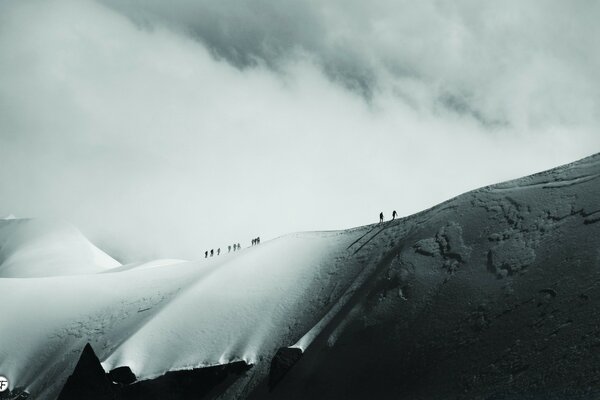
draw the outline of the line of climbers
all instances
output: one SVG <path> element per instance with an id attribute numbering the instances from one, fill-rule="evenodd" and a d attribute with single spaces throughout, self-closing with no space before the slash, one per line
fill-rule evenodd
<path id="1" fill-rule="evenodd" d="M 232 251 L 232 247 L 234 252 L 241 249 L 241 247 L 240 243 L 236 243 L 238 244 L 229 245 L 228 248 L 228 253 Z M 211 249 L 209 253 L 209 250 L 205 251 L 205 258 L 212 257 L 214 256 L 214 249 Z M 260 237 L 259 237 L 252 239 L 251 242 L 252 246 L 260 244 Z M 380 212 L 380 223 L 384 223 L 384 216 L 383 212 Z M 393 210 L 392 215 L 392 221 L 393 219 L 394 221 L 397 216 L 397 214 L 396 210 Z M 219 247 L 217 250 L 217 256 L 221 254 L 221 250 Z"/>
<path id="2" fill-rule="evenodd" d="M 236 243 L 238 244 L 233 244 L 233 246 L 229 245 L 228 248 L 228 253 L 232 251 L 232 247 L 234 252 L 241 249 L 241 247 L 240 243 Z M 214 256 L 214 249 L 211 249 L 209 253 L 209 250 L 205 251 L 205 258 L 212 257 Z M 260 244 L 260 237 L 259 237 L 252 239 L 251 242 L 252 246 Z M 384 216 L 383 212 L 380 212 L 380 223 L 384 223 Z M 398 214 L 397 214 L 396 210 L 393 210 L 392 215 L 392 221 L 393 219 L 394 221 Z M 217 250 L 217 256 L 221 254 L 221 250 L 219 247 Z"/>
<path id="3" fill-rule="evenodd" d="M 228 253 L 232 251 L 232 247 L 234 252 L 241 249 L 241 247 L 240 243 L 236 243 L 238 244 L 229 245 L 228 248 Z M 209 250 L 205 251 L 205 258 L 212 257 L 214 256 L 214 249 L 211 249 L 209 253 Z M 251 242 L 252 246 L 260 244 L 260 237 L 259 237 L 252 239 Z M 384 216 L 383 212 L 380 212 L 380 223 L 384 223 Z M 393 209 L 392 216 L 392 221 L 393 219 L 394 221 L 397 216 L 397 212 Z M 217 250 L 217 256 L 221 254 L 221 250 L 219 247 Z"/>
<path id="4" fill-rule="evenodd" d="M 384 221 L 384 215 L 382 211 L 380 214 L 380 223 L 383 223 Z M 392 214 L 392 220 L 396 220 L 395 219 L 397 216 L 397 212 L 394 210 Z"/>
<path id="5" fill-rule="evenodd" d="M 234 252 L 241 249 L 241 247 L 240 243 L 236 243 L 238 244 L 233 244 L 233 246 L 229 245 L 228 248 L 228 253 L 232 251 L 232 247 Z M 254 246 L 260 244 L 260 237 L 258 237 L 251 240 L 251 245 Z M 205 258 L 212 257 L 214 256 L 214 249 L 211 249 L 209 253 L 209 251 L 205 251 Z M 384 223 L 384 216 L 383 212 L 380 212 L 380 223 Z M 396 210 L 393 210 L 392 215 L 392 221 L 393 219 L 394 221 L 398 214 L 397 214 Z M 217 256 L 221 254 L 221 250 L 219 247 L 217 250 Z"/>
<path id="6" fill-rule="evenodd" d="M 241 250 L 241 244 L 239 243 L 235 244 L 235 243 L 232 245 L 228 245 L 227 249 L 229 254 L 232 250 L 235 251 Z M 205 251 L 205 258 L 212 257 L 215 255 L 215 251 L 216 250 L 212 249 L 209 251 Z M 252 246 L 256 245 L 260 243 L 260 237 L 259 237 L 252 239 L 251 244 L 252 242 Z M 220 247 L 216 251 L 216 256 L 220 255 L 221 251 Z"/>
<path id="7" fill-rule="evenodd" d="M 232 248 L 233 248 L 234 251 L 240 250 L 241 248 L 240 242 L 236 244 L 230 245 L 228 247 L 228 252 L 231 252 Z M 208 249 L 206 252 L 205 250 L 205 258 L 208 258 L 208 256 L 213 257 L 215 252 L 214 249 L 211 249 L 209 253 Z M 222 249 L 218 248 L 216 253 L 218 254 L 216 255 L 220 255 Z"/>

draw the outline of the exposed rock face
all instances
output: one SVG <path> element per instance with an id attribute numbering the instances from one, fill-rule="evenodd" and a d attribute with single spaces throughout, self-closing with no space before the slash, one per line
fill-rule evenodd
<path id="1" fill-rule="evenodd" d="M 96 400 L 116 400 L 117 397 L 113 387 L 99 361 L 89 342 L 84 348 L 72 375 L 67 380 L 67 381 L 58 397 L 58 400 L 79 400 L 83 399 Z"/>
<path id="2" fill-rule="evenodd" d="M 217 366 L 186 370 L 168 372 L 164 375 L 151 380 L 141 381 L 135 383 L 131 385 L 125 386 L 120 390 L 120 395 L 119 399 L 128 400 L 164 400 L 197 399 L 210 398 L 212 393 L 217 394 L 221 392 L 226 388 L 242 374 L 253 366 L 241 361 Z"/>
<path id="3" fill-rule="evenodd" d="M 172 371 L 154 379 L 136 382 L 136 378 L 130 368 L 126 366 L 117 368 L 106 374 L 102 367 L 89 342 L 84 349 L 72 375 L 68 379 L 57 400 L 137 400 L 198 399 L 204 398 L 212 391 L 221 392 L 241 374 L 248 370 L 251 366 L 242 361 L 223 365 L 180 371 Z"/>
<path id="4" fill-rule="evenodd" d="M 600 399 L 600 328 L 600 154 L 568 166 L 468 193 L 419 214 L 394 222 L 356 243 L 354 256 L 380 263 L 372 276 L 342 311 L 347 317 L 335 319 L 312 344 L 272 391 L 260 398 L 299 399 L 353 399 L 376 398 L 429 399 Z"/>
<path id="5" fill-rule="evenodd" d="M 302 356 L 302 350 L 298 348 L 281 347 L 277 352 L 273 358 L 271 364 L 269 378 L 269 388 L 272 389 Z"/>
<path id="6" fill-rule="evenodd" d="M 122 366 L 124 367 L 119 367 L 112 370 L 108 373 L 108 377 L 111 382 L 125 385 L 134 383 L 137 379 L 135 375 L 128 366 Z"/>

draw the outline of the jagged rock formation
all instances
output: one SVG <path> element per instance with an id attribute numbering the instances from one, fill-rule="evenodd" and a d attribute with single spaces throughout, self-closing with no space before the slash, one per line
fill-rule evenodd
<path id="1" fill-rule="evenodd" d="M 137 379 L 135 375 L 128 366 L 121 366 L 123 367 L 118 367 L 112 370 L 108 373 L 108 377 L 111 382 L 118 384 L 124 385 L 128 385 L 134 383 Z"/>
<path id="2" fill-rule="evenodd" d="M 221 393 L 232 383 L 253 366 L 240 361 L 222 365 L 188 370 L 172 371 L 154 379 L 141 381 L 122 387 L 119 391 L 119 399 L 126 400 L 160 400 L 199 399 L 210 398 L 214 395 Z"/>
<path id="3" fill-rule="evenodd" d="M 97 400 L 116 400 L 117 396 L 113 386 L 107 376 L 89 342 L 84 348 L 77 364 L 72 374 L 67 381 L 58 397 L 58 400 L 78 400 L 82 399 Z"/>

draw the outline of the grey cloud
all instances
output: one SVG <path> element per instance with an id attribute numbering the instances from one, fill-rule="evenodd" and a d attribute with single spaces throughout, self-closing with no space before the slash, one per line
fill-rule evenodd
<path id="1" fill-rule="evenodd" d="M 490 128 L 498 128 L 507 127 L 509 124 L 508 120 L 490 119 L 474 106 L 474 101 L 470 98 L 464 95 L 448 93 L 442 93 L 439 97 L 439 106 L 447 110 L 450 110 L 459 114 L 468 116 L 479 122 L 484 126 Z"/>
<path id="2" fill-rule="evenodd" d="M 584 97 L 596 123 L 598 119 L 600 54 L 595 43 L 600 31 L 595 16 L 600 15 L 600 3 L 585 1 L 566 2 L 558 1 L 456 2 L 379 0 L 370 2 L 350 1 L 269 1 L 265 0 L 233 1 L 178 1 L 102 0 L 134 20 L 148 24 L 165 24 L 203 42 L 214 54 L 241 69 L 263 63 L 276 70 L 300 53 L 306 54 L 317 62 L 329 78 L 368 99 L 393 87 L 415 104 L 424 102 L 402 88 L 406 79 L 417 79 L 429 88 L 426 107 L 446 106 L 449 111 L 468 115 L 485 124 L 513 124 L 521 128 L 548 123 L 569 123 L 591 117 L 568 107 L 563 110 L 563 104 Z M 571 100 L 564 89 L 569 89 L 574 96 Z"/>
<path id="3" fill-rule="evenodd" d="M 353 43 L 331 40 L 336 33 L 319 11 L 319 7 L 307 2 L 286 0 L 282 1 L 256 0 L 241 2 L 230 0 L 218 2 L 207 1 L 170 3 L 158 1 L 124 1 L 104 0 L 104 3 L 125 14 L 141 27 L 151 27 L 157 24 L 163 24 L 200 41 L 207 46 L 217 59 L 224 59 L 238 68 L 245 68 L 266 65 L 274 70 L 281 71 L 285 64 L 300 54 L 305 54 L 315 59 L 322 67 L 323 72 L 334 81 L 366 97 L 370 97 L 376 86 L 375 71 L 361 59 L 360 50 L 355 47 Z"/>
<path id="4" fill-rule="evenodd" d="M 275 68 L 281 58 L 289 56 L 296 48 L 313 49 L 317 47 L 322 31 L 318 18 L 304 3 L 287 0 L 275 2 L 263 0 L 254 0 L 243 2 L 228 0 L 219 2 L 207 1 L 185 1 L 170 3 L 159 1 L 121 1 L 105 0 L 104 3 L 125 14 L 141 26 L 150 27 L 157 23 L 162 23 L 202 41 L 216 56 L 224 58 L 239 68 L 243 68 L 263 63 Z"/>

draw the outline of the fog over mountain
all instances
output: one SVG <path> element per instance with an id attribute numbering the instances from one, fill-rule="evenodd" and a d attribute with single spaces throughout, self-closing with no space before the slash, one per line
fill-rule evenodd
<path id="1" fill-rule="evenodd" d="M 291 231 L 340 228 L 372 222 L 380 211 L 409 215 L 472 188 L 546 169 L 597 152 L 600 147 L 600 52 L 597 45 L 599 6 L 596 2 L 524 1 L 495 2 L 319 1 L 123 1 L 26 0 L 0 2 L 0 196 L 0 215 L 61 218 L 73 222 L 98 246 L 123 262 L 160 257 L 197 258 L 207 249 L 248 241 L 253 237 L 272 238 Z"/>

